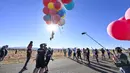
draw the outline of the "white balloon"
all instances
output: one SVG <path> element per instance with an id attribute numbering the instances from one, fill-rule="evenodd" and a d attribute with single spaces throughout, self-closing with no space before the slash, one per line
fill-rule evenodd
<path id="1" fill-rule="evenodd" d="M 65 19 L 61 18 L 59 22 L 59 26 L 63 26 L 65 23 Z"/>

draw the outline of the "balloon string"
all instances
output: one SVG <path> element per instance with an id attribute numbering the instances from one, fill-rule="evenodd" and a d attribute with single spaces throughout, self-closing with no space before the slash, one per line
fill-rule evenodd
<path id="1" fill-rule="evenodd" d="M 58 25 L 60 32 L 61 35 L 62 33 L 60 27 Z"/>

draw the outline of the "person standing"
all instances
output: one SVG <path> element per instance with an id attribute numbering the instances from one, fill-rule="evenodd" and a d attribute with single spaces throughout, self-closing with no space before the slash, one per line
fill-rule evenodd
<path id="1" fill-rule="evenodd" d="M 3 46 L 0 50 L 0 61 L 3 61 L 5 57 L 8 53 L 7 49 L 8 47 L 8 45 Z"/>
<path id="2" fill-rule="evenodd" d="M 53 53 L 53 50 L 49 47 L 46 52 L 46 58 L 45 62 L 46 60 L 45 65 L 45 71 L 48 72 L 48 65 L 51 59 L 53 61 L 52 57 Z"/>
<path id="3" fill-rule="evenodd" d="M 77 58 L 76 57 L 76 48 L 74 48 L 73 51 L 73 59 Z"/>
<path id="4" fill-rule="evenodd" d="M 93 59 L 95 58 L 95 51 L 92 47 Z"/>
<path id="5" fill-rule="evenodd" d="M 86 50 L 86 55 L 88 63 L 90 64 L 90 58 L 89 60 L 90 55 L 90 51 L 88 47 Z"/>
<path id="6" fill-rule="evenodd" d="M 42 44 L 40 44 L 40 47 L 37 51 L 36 63 L 35 70 L 34 68 L 33 73 L 39 73 L 37 72 L 41 73 L 44 73 L 45 63 L 45 56 L 47 48 L 46 46 L 48 45 L 45 43 Z"/>
<path id="7" fill-rule="evenodd" d="M 87 49 L 83 48 L 83 55 L 85 61 L 86 59 L 86 50 Z"/>
<path id="8" fill-rule="evenodd" d="M 81 55 L 82 51 L 79 49 L 77 49 L 77 60 L 81 59 L 82 62 L 82 58 Z"/>
<path id="9" fill-rule="evenodd" d="M 64 55 L 66 58 L 66 53 L 67 53 L 66 49 L 63 49 Z"/>
<path id="10" fill-rule="evenodd" d="M 107 49 L 108 58 L 110 59 L 111 58 L 110 55 L 110 50 Z"/>
<path id="11" fill-rule="evenodd" d="M 123 73 L 130 73 L 130 63 L 128 59 L 130 57 L 126 57 L 128 56 L 124 53 L 122 51 L 121 47 L 117 47 L 115 48 L 118 55 L 117 57 L 118 59 L 119 60 L 115 61 L 115 65 L 118 67 L 120 67 L 120 72 Z"/>
<path id="12" fill-rule="evenodd" d="M 98 56 L 98 51 L 99 50 L 95 49 L 95 57 L 98 63 L 99 63 Z"/>
<path id="13" fill-rule="evenodd" d="M 68 56 L 70 59 L 72 52 L 72 51 L 69 47 L 68 49 Z"/>
<path id="14" fill-rule="evenodd" d="M 27 51 L 26 61 L 24 65 L 23 70 L 27 70 L 27 65 L 31 57 L 32 51 L 33 41 L 30 41 L 29 46 L 28 44 L 27 49 L 26 53 Z"/>
<path id="15" fill-rule="evenodd" d="M 17 49 L 15 49 L 15 54 L 17 54 Z"/>
<path id="16" fill-rule="evenodd" d="M 113 50 L 113 54 L 116 54 L 114 48 Z"/>
<path id="17" fill-rule="evenodd" d="M 70 49 L 70 57 L 72 57 L 72 49 Z"/>
<path id="18" fill-rule="evenodd" d="M 102 60 L 106 59 L 105 58 L 105 51 L 102 47 L 101 51 L 102 55 Z"/>

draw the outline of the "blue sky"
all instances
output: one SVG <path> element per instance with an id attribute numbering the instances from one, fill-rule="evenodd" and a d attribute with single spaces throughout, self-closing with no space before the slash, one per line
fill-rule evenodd
<path id="1" fill-rule="evenodd" d="M 86 36 L 82 36 L 81 33 L 81 32 L 85 31 L 94 38 L 107 48 L 113 48 L 117 46 L 121 46 L 127 48 L 129 47 L 130 42 L 126 41 L 119 41 L 112 38 L 107 34 L 107 25 L 112 21 L 116 20 L 121 17 L 124 16 L 125 11 L 130 7 L 130 0 L 74 0 L 75 4 L 75 8 L 74 9 L 70 11 L 66 11 L 66 13 L 67 13 L 65 18 L 66 20 L 66 24 L 64 25 L 64 29 L 63 29 L 61 34 L 59 30 L 55 33 L 55 38 L 51 41 L 49 40 L 50 36 L 50 33 L 47 31 L 46 26 L 47 26 L 44 21 L 43 19 L 44 13 L 43 15 L 42 8 L 44 7 L 42 3 L 42 0 L 0 0 L 0 46 L 5 45 L 3 44 L 8 44 L 12 47 L 26 47 L 30 40 L 33 40 L 34 42 L 34 47 L 39 47 L 39 44 L 45 42 L 49 45 L 47 46 L 56 47 L 87 47 L 100 48 L 100 46 L 96 43 Z"/>

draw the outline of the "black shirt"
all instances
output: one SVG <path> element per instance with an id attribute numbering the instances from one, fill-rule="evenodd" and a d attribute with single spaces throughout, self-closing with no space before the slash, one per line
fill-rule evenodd
<path id="1" fill-rule="evenodd" d="M 41 49 L 41 48 L 37 50 L 37 59 L 44 59 L 45 57 L 46 50 L 45 49 Z"/>
<path id="2" fill-rule="evenodd" d="M 81 55 L 81 50 L 79 49 L 77 49 L 77 55 Z"/>

